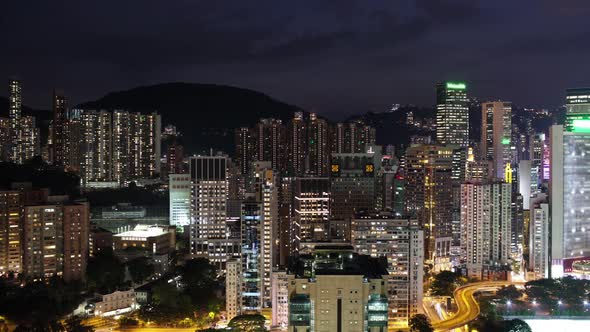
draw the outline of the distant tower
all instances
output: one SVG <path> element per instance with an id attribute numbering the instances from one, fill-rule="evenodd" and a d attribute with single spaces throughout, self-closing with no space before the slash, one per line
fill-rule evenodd
<path id="1" fill-rule="evenodd" d="M 66 108 L 66 99 L 64 95 L 54 90 L 53 101 L 53 129 L 52 133 L 53 135 L 52 139 L 53 149 L 53 164 L 62 167 L 65 165 L 65 152 L 66 130 L 67 113 Z"/>
<path id="2" fill-rule="evenodd" d="M 437 84 L 436 88 L 437 92 L 436 135 L 438 144 L 447 144 L 458 145 L 462 147 L 467 147 L 469 140 L 469 121 L 468 102 L 466 90 L 466 84 L 461 82 L 443 82 Z"/>
<path id="3" fill-rule="evenodd" d="M 22 144 L 21 139 L 21 113 L 22 103 L 21 84 L 19 80 L 13 79 L 9 81 L 9 110 L 10 140 L 12 147 L 11 160 L 16 163 L 22 163 L 22 160 L 20 160 Z"/>
<path id="4" fill-rule="evenodd" d="M 493 176 L 500 179 L 504 179 L 504 170 L 506 166 L 511 160 L 511 148 L 512 125 L 511 123 L 512 107 L 510 102 L 498 101 L 488 102 L 482 104 L 482 114 L 481 155 L 488 161 L 493 161 Z"/>

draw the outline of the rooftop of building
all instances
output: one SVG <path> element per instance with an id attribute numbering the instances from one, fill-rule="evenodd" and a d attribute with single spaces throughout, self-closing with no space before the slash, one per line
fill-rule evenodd
<path id="1" fill-rule="evenodd" d="M 133 237 L 142 238 L 155 237 L 169 233 L 169 229 L 168 226 L 161 226 L 141 225 L 137 225 L 133 230 L 127 231 L 114 235 L 116 237 Z"/>
<path id="2" fill-rule="evenodd" d="M 374 258 L 367 255 L 360 255 L 354 252 L 353 246 L 343 246 L 317 245 L 311 254 L 303 254 L 291 257 L 289 262 L 288 273 L 293 274 L 298 278 L 313 278 L 318 275 L 361 275 L 367 278 L 380 278 L 384 275 L 388 275 L 387 268 L 387 262 L 385 257 Z"/>

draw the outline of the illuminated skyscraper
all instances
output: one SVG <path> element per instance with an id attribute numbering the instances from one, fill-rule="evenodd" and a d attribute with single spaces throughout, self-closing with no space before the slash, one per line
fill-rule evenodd
<path id="1" fill-rule="evenodd" d="M 507 264 L 510 258 L 511 246 L 511 184 L 507 183 L 466 183 L 461 186 L 461 232 L 462 236 L 461 243 L 462 260 L 465 264 L 469 278 L 488 279 L 499 264 Z"/>
<path id="2" fill-rule="evenodd" d="M 21 84 L 19 80 L 14 79 L 9 81 L 9 110 L 10 132 L 10 142 L 12 147 L 11 160 L 16 163 L 22 163 L 23 161 L 21 158 L 22 154 L 21 127 L 22 123 L 21 121 L 22 93 Z"/>
<path id="3" fill-rule="evenodd" d="M 372 212 L 376 211 L 378 195 L 380 194 L 380 180 L 378 176 L 381 172 L 381 152 L 369 148 L 369 151 L 364 153 L 352 153 L 332 154 L 331 179 L 331 189 L 330 210 L 331 214 L 330 225 L 330 237 L 333 239 L 339 239 L 350 240 L 350 223 L 355 214 L 363 211 L 368 212 Z"/>
<path id="4" fill-rule="evenodd" d="M 406 150 L 406 165 L 404 177 L 405 181 L 405 189 L 406 213 L 418 219 L 418 223 L 424 229 L 425 247 L 425 259 L 433 261 L 436 270 L 450 269 L 450 249 L 452 238 L 452 211 L 453 203 L 452 194 L 453 182 L 452 177 L 454 148 L 435 145 L 414 145 Z"/>
<path id="5" fill-rule="evenodd" d="M 407 326 L 409 319 L 414 315 L 422 312 L 424 261 L 424 244 L 423 231 L 418 228 L 417 220 L 404 219 L 385 213 L 378 214 L 360 214 L 353 219 L 351 227 L 351 242 L 357 253 L 374 257 L 386 257 L 388 274 L 387 281 L 389 309 L 389 317 L 396 325 Z"/>
<path id="6" fill-rule="evenodd" d="M 375 145 L 376 135 L 375 128 L 367 125 L 360 121 L 356 121 L 349 123 L 338 123 L 334 129 L 332 143 L 332 153 L 361 153 L 365 152 L 368 146 Z"/>
<path id="7" fill-rule="evenodd" d="M 587 234 L 590 230 L 590 174 L 588 170 L 590 166 L 590 89 L 571 89 L 567 91 L 566 106 L 566 127 L 555 125 L 551 127 L 550 135 L 551 139 L 551 172 L 550 181 L 551 235 L 551 257 L 552 261 L 551 277 L 558 277 L 564 274 L 572 273 L 572 265 L 574 260 L 588 259 L 590 255 L 590 238 Z"/>
<path id="8" fill-rule="evenodd" d="M 241 258 L 242 284 L 240 297 L 241 301 L 241 314 L 260 313 L 263 306 L 263 287 L 262 264 L 263 251 L 262 246 L 263 228 L 262 224 L 264 218 L 262 208 L 262 204 L 251 197 L 243 202 L 242 207 L 241 227 L 242 231 L 241 242 Z"/>
<path id="9" fill-rule="evenodd" d="M 66 99 L 63 94 L 59 94 L 54 89 L 53 102 L 53 111 L 52 134 L 51 142 L 52 144 L 52 154 L 53 164 L 61 167 L 65 167 L 66 153 L 66 128 L 67 116 Z"/>
<path id="10" fill-rule="evenodd" d="M 510 102 L 496 101 L 492 102 L 487 102 L 482 104 L 482 119 L 481 154 L 486 161 L 492 161 L 493 168 L 492 173 L 496 178 L 503 179 L 505 166 L 511 162 L 511 149 L 512 123 L 511 125 L 512 108 Z"/>
<path id="11" fill-rule="evenodd" d="M 289 137 L 288 142 L 289 146 L 288 159 L 289 164 L 288 166 L 289 174 L 293 176 L 301 176 L 305 173 L 306 147 L 306 126 L 303 115 L 303 112 L 296 112 L 289 126 Z"/>
<path id="12" fill-rule="evenodd" d="M 294 186 L 294 214 L 291 225 L 291 229 L 290 242 L 292 243 L 291 250 L 291 254 L 298 252 L 301 242 L 309 242 L 328 241 L 330 236 L 329 222 L 330 220 L 330 178 L 325 178 L 305 177 L 303 178 L 296 178 Z"/>
<path id="13" fill-rule="evenodd" d="M 448 144 L 457 145 L 463 147 L 467 147 L 469 142 L 469 121 L 468 102 L 466 90 L 466 84 L 461 82 L 443 82 L 437 84 L 436 88 L 437 92 L 436 136 L 438 144 Z"/>
<path id="14" fill-rule="evenodd" d="M 249 175 L 252 161 L 256 159 L 256 138 L 253 132 L 250 128 L 242 127 L 235 130 L 235 146 L 236 150 L 235 157 L 237 165 L 241 175 Z"/>
<path id="15" fill-rule="evenodd" d="M 0 120 L 0 161 L 10 161 L 10 157 L 12 152 L 10 137 L 10 122 L 9 118 L 5 118 L 1 117 Z"/>
<path id="16" fill-rule="evenodd" d="M 190 225 L 191 205 L 191 178 L 189 174 L 169 174 L 169 191 L 170 213 L 170 225 L 176 226 L 180 228 Z"/>
<path id="17" fill-rule="evenodd" d="M 255 155 L 258 161 L 269 161 L 274 171 L 286 172 L 286 139 L 287 134 L 286 129 L 281 120 L 270 118 L 272 119 L 261 119 L 256 126 L 256 140 L 257 150 Z"/>
<path id="18" fill-rule="evenodd" d="M 208 258 L 211 263 L 215 265 L 224 272 L 226 260 L 239 256 L 239 239 L 233 238 L 227 223 L 228 173 L 229 159 L 221 154 L 216 156 L 196 156 L 190 158 L 190 174 L 192 185 L 191 198 L 190 248 L 192 256 Z"/>
<path id="19" fill-rule="evenodd" d="M 10 272 L 18 273 L 22 272 L 22 222 L 24 213 L 23 208 L 23 203 L 24 199 L 23 194 L 19 191 L 11 190 L 0 191 L 0 275 L 4 275 Z"/>
<path id="20" fill-rule="evenodd" d="M 535 279 L 549 278 L 549 251 L 550 247 L 549 242 L 549 205 L 546 203 L 541 203 L 539 204 L 535 204 L 531 210 L 531 216 L 529 228 L 529 263 L 530 269 L 533 273 Z"/>
<path id="21" fill-rule="evenodd" d="M 262 282 L 262 306 L 266 308 L 271 306 L 271 275 L 273 267 L 277 265 L 279 243 L 275 242 L 279 239 L 278 230 L 279 230 L 278 199 L 278 180 L 270 162 L 256 162 L 254 166 L 255 176 L 255 185 L 256 201 L 261 203 L 262 208 L 261 212 L 262 218 L 260 224 L 260 275 Z"/>
<path id="22" fill-rule="evenodd" d="M 323 119 L 318 118 L 315 113 L 311 113 L 310 116 L 307 127 L 307 148 L 306 173 L 316 176 L 328 176 L 330 159 L 329 128 L 327 121 Z"/>
<path id="23" fill-rule="evenodd" d="M 21 119 L 20 133 L 21 137 L 20 142 L 20 150 L 19 163 L 22 163 L 36 156 L 40 156 L 40 135 L 39 128 L 36 127 L 36 122 L 35 117 L 31 116 L 22 116 Z"/>
<path id="24" fill-rule="evenodd" d="M 77 148 L 82 156 L 81 165 L 81 176 L 85 184 L 89 182 L 115 182 L 123 185 L 130 180 L 154 177 L 160 170 L 161 140 L 161 117 L 156 113 L 146 114 L 136 113 L 120 110 L 112 111 L 74 110 L 74 113 L 80 113 L 80 132 L 83 137 L 79 147 L 75 147 L 75 140 L 68 138 L 67 143 L 68 154 L 74 154 Z M 68 125 L 69 129 L 68 134 L 77 136 L 77 120 L 72 120 L 72 126 Z"/>

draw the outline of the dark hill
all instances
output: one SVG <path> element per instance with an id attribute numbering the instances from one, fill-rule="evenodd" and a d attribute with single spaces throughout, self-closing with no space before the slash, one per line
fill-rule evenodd
<path id="1" fill-rule="evenodd" d="M 243 126 L 251 126 L 258 122 L 259 118 L 272 117 L 286 121 L 292 117 L 294 112 L 301 109 L 273 99 L 264 94 L 250 90 L 232 87 L 208 84 L 174 83 L 167 83 L 135 88 L 130 90 L 110 93 L 96 101 L 88 102 L 78 105 L 79 108 L 90 109 L 125 109 L 130 111 L 147 112 L 156 111 L 162 115 L 162 126 L 173 123 L 183 135 L 183 140 L 189 153 L 201 152 L 210 148 L 222 149 L 231 154 L 233 153 L 234 133 L 233 129 Z"/>

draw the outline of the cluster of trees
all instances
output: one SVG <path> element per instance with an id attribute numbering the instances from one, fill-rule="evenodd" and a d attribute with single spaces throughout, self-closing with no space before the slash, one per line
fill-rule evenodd
<path id="1" fill-rule="evenodd" d="M 195 324 L 200 327 L 204 327 L 215 321 L 220 311 L 222 302 L 215 293 L 219 286 L 216 267 L 203 258 L 197 258 L 188 261 L 182 266 L 177 267 L 175 275 L 180 275 L 182 287 L 178 287 L 175 283 L 170 283 L 164 278 L 155 284 L 152 289 L 152 299 L 151 304 L 141 308 L 139 315 L 142 320 L 154 322 L 160 325 L 183 325 L 188 323 Z"/>
<path id="2" fill-rule="evenodd" d="M 479 301 L 480 311 L 480 315 L 478 319 L 469 324 L 470 326 L 470 330 L 476 330 L 480 332 L 532 332 L 530 326 L 525 322 L 519 319 L 505 320 L 497 313 L 495 306 L 488 301 Z"/>
<path id="3" fill-rule="evenodd" d="M 550 312 L 559 314 L 566 313 L 569 315 L 585 314 L 584 301 L 590 301 L 590 280 L 586 280 L 576 279 L 572 277 L 565 277 L 560 279 L 541 279 L 528 282 L 525 285 L 525 293 L 530 300 L 535 300 L 541 308 Z"/>
<path id="4" fill-rule="evenodd" d="M 23 164 L 19 165 L 12 163 L 0 163 L 0 186 L 9 188 L 12 182 L 31 182 L 34 187 L 39 188 L 49 188 L 52 194 L 61 195 L 68 195 L 74 198 L 80 196 L 80 178 L 71 172 L 66 172 L 61 168 L 49 165 L 43 161 L 41 157 L 36 157 L 27 161 Z"/>
<path id="5" fill-rule="evenodd" d="M 266 331 L 265 326 L 265 317 L 259 314 L 249 314 L 247 315 L 242 315 L 234 317 L 228 324 L 228 328 L 233 332 L 262 332 Z"/>
<path id="6" fill-rule="evenodd" d="M 111 250 L 102 250 L 89 260 L 87 268 L 87 284 L 88 290 L 103 294 L 107 294 L 119 289 L 127 289 L 132 286 L 130 282 L 126 282 L 126 269 L 129 273 L 133 284 L 141 284 L 154 274 L 154 266 L 147 257 L 140 257 L 125 263 L 118 259 Z"/>
<path id="7" fill-rule="evenodd" d="M 79 325 L 79 320 L 75 318 L 66 321 L 65 327 L 58 321 L 64 316 L 72 312 L 83 300 L 82 290 L 83 290 L 82 284 L 76 282 L 70 283 L 66 283 L 60 278 L 55 277 L 51 279 L 46 283 L 42 282 L 31 282 L 22 287 L 19 285 L 0 278 L 0 313 L 9 320 L 18 324 L 18 331 L 65 331 L 68 326 L 72 327 Z M 86 330 L 68 328 L 67 331 L 88 331 Z"/>
<path id="8" fill-rule="evenodd" d="M 430 285 L 430 289 L 431 295 L 438 296 L 453 296 L 453 293 L 457 287 L 467 283 L 467 279 L 458 272 L 443 271 L 433 276 L 434 279 Z"/>

